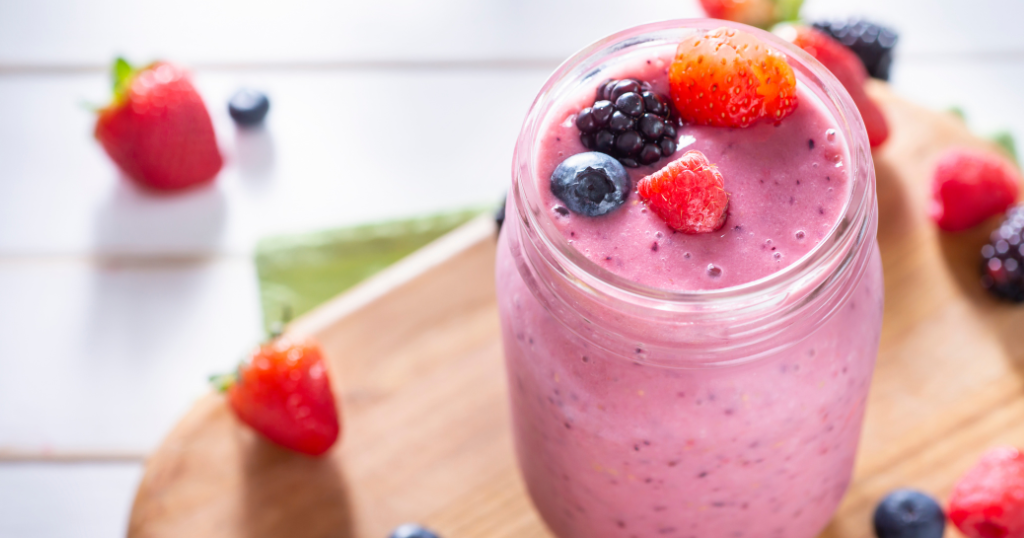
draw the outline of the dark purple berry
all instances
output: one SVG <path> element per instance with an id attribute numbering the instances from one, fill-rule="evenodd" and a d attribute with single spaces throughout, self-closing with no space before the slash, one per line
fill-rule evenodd
<path id="1" fill-rule="evenodd" d="M 658 143 L 660 149 L 663 156 L 668 156 L 674 154 L 676 150 L 676 144 L 674 140 L 667 137 L 661 139 Z"/>
<path id="2" fill-rule="evenodd" d="M 615 143 L 615 135 L 607 130 L 600 130 L 594 136 L 594 145 L 593 149 L 600 152 L 610 154 L 614 151 Z"/>
<path id="3" fill-rule="evenodd" d="M 636 168 L 640 165 L 635 159 L 628 157 L 624 157 L 618 159 L 621 164 L 626 167 L 631 168 Z"/>
<path id="4" fill-rule="evenodd" d="M 615 79 L 608 79 L 601 84 L 598 88 L 597 95 L 597 101 L 604 100 L 610 100 L 610 94 L 612 89 L 618 81 Z"/>
<path id="5" fill-rule="evenodd" d="M 595 149 L 594 134 L 585 134 L 580 135 L 580 140 L 583 146 L 588 149 Z"/>
<path id="6" fill-rule="evenodd" d="M 246 88 L 238 91 L 231 97 L 228 104 L 229 114 L 236 123 L 241 126 L 246 127 L 257 125 L 263 121 L 269 109 L 269 101 L 266 95 L 260 92 Z"/>
<path id="7" fill-rule="evenodd" d="M 628 131 L 618 135 L 615 140 L 615 148 L 618 154 L 625 156 L 633 156 L 638 153 L 643 146 L 644 142 L 640 134 L 635 131 Z"/>
<path id="8" fill-rule="evenodd" d="M 579 130 L 584 133 L 591 133 L 597 130 L 599 127 L 593 115 L 593 110 L 590 106 L 580 111 L 576 119 L 576 125 Z"/>
<path id="9" fill-rule="evenodd" d="M 644 91 L 642 95 L 646 111 L 661 116 L 665 116 L 668 111 L 668 103 L 659 95 L 650 91 Z"/>
<path id="10" fill-rule="evenodd" d="M 651 113 L 645 113 L 638 122 L 638 127 L 640 131 L 647 140 L 653 141 L 658 139 L 664 134 L 665 124 L 661 117 Z"/>
<path id="11" fill-rule="evenodd" d="M 614 102 L 615 109 L 624 113 L 630 116 L 637 117 L 644 113 L 644 103 L 640 94 L 633 92 L 620 95 Z"/>
<path id="12" fill-rule="evenodd" d="M 639 161 L 644 164 L 651 164 L 657 161 L 663 156 L 660 147 L 654 143 L 646 143 L 641 149 L 638 156 Z"/>
<path id="13" fill-rule="evenodd" d="M 599 127 L 606 126 L 614 111 L 614 108 L 611 102 L 607 100 L 596 101 L 592 107 L 594 120 Z"/>
<path id="14" fill-rule="evenodd" d="M 675 127 L 672 122 L 666 122 L 664 128 L 663 135 L 674 140 L 677 139 L 677 131 Z"/>
<path id="15" fill-rule="evenodd" d="M 610 91 L 609 98 L 613 103 L 618 99 L 618 97 L 626 93 L 637 93 L 641 91 L 641 86 L 639 82 L 633 79 L 624 79 L 617 82 L 614 87 Z"/>
<path id="16" fill-rule="evenodd" d="M 629 116 L 620 111 L 616 110 L 611 117 L 608 124 L 609 129 L 614 132 L 621 132 L 633 129 L 635 125 L 635 120 Z"/>
<path id="17" fill-rule="evenodd" d="M 813 26 L 829 35 L 854 52 L 861 60 L 869 74 L 873 77 L 888 81 L 890 68 L 893 60 L 893 52 L 898 40 L 897 33 L 885 27 L 863 20 L 850 19 L 845 21 L 831 21 L 815 22 Z"/>
<path id="18" fill-rule="evenodd" d="M 991 233 L 990 242 L 982 248 L 982 284 L 984 288 L 997 297 L 1014 302 L 1024 302 L 1024 205 L 1019 205 L 1010 209 L 1000 227 Z"/>

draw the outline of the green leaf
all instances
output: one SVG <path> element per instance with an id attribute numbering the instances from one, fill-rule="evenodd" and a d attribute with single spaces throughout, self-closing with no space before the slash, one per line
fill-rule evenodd
<path id="1" fill-rule="evenodd" d="M 946 111 L 958 117 L 962 121 L 966 122 L 966 116 L 965 112 L 961 107 L 957 106 L 951 106 Z"/>
<path id="2" fill-rule="evenodd" d="M 779 21 L 797 21 L 800 17 L 799 13 L 802 6 L 803 0 L 776 0 L 775 13 Z"/>
<path id="3" fill-rule="evenodd" d="M 130 65 L 123 57 L 118 57 L 115 61 L 112 71 L 113 92 L 115 100 L 121 99 L 125 94 L 129 85 L 137 70 Z"/>
<path id="4" fill-rule="evenodd" d="M 299 316 L 351 287 L 481 213 L 480 208 L 311 233 L 263 239 L 257 244 L 255 258 L 260 290 L 265 330 L 270 334 L 281 328 L 281 321 L 284 317 Z"/>
<path id="5" fill-rule="evenodd" d="M 1017 155 L 1015 140 L 1012 134 L 1008 131 L 1000 131 L 990 136 L 991 140 L 1003 148 L 1009 155 L 1015 163 L 1019 164 L 1018 153 Z"/>

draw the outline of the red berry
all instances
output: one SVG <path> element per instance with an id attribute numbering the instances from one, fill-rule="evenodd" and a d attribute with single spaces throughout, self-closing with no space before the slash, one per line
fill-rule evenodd
<path id="1" fill-rule="evenodd" d="M 95 128 L 95 135 L 109 155 L 128 177 L 145 186 L 161 190 L 177 190 L 212 180 L 222 166 L 222 158 L 217 146 L 212 123 L 208 111 L 185 71 L 175 65 L 158 62 L 140 70 L 134 70 L 120 59 L 115 68 L 119 75 L 113 102 L 100 111 Z"/>
<path id="2" fill-rule="evenodd" d="M 888 137 L 889 131 L 886 119 L 877 105 L 868 96 L 864 89 L 865 82 L 868 78 L 868 74 L 861 60 L 848 48 L 825 33 L 810 27 L 796 26 L 794 32 L 780 32 L 786 37 L 790 37 L 793 43 L 814 57 L 833 73 L 851 96 L 864 121 L 871 147 L 880 146 Z"/>
<path id="3" fill-rule="evenodd" d="M 669 70 L 670 92 L 675 108 L 687 123 L 725 127 L 746 127 L 762 119 L 777 122 L 791 113 L 797 106 L 796 83 L 794 72 L 783 56 L 750 34 L 729 28 L 721 28 L 707 33 L 693 35 L 681 42 Z"/>
<path id="4" fill-rule="evenodd" d="M 947 512 L 950 519 L 968 538 L 1024 538 L 1024 455 L 1015 447 L 1000 447 L 987 451 L 980 459 L 957 483 L 950 498 Z"/>
<path id="5" fill-rule="evenodd" d="M 770 0 L 699 0 L 708 17 L 733 21 L 760 27 L 767 27 L 777 22 L 775 1 Z"/>
<path id="6" fill-rule="evenodd" d="M 932 198 L 929 207 L 929 215 L 942 230 L 953 232 L 968 229 L 991 217 L 1005 212 L 1017 198 L 1020 180 L 1020 175 L 1010 163 L 994 154 L 971 149 L 954 148 L 946 151 L 938 160 L 933 177 Z"/>
<path id="7" fill-rule="evenodd" d="M 715 165 L 709 163 L 704 154 L 691 150 L 678 159 L 669 163 L 658 171 L 641 179 L 636 190 L 645 203 L 674 230 L 691 234 L 711 232 L 721 228 L 726 219 L 729 200 L 729 194 L 725 191 L 723 177 Z"/>
<path id="8" fill-rule="evenodd" d="M 227 387 L 228 400 L 237 417 L 270 440 L 289 449 L 315 456 L 325 453 L 338 438 L 340 427 L 336 406 L 321 349 L 314 341 L 294 342 L 279 338 L 260 346 L 252 355 L 250 361 L 240 367 L 236 381 Z"/>

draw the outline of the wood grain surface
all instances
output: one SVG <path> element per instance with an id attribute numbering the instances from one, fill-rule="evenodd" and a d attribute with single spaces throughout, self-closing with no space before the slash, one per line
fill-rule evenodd
<path id="1" fill-rule="evenodd" d="M 262 441 L 235 420 L 219 395 L 206 396 L 180 423 L 149 460 L 130 518 L 129 537 L 339 537 L 384 538 L 395 525 L 414 520 L 439 530 L 445 538 L 548 537 L 526 496 L 513 459 L 493 279 L 493 225 L 485 219 L 470 223 L 292 324 L 290 332 L 319 337 L 328 355 L 335 389 L 343 401 L 343 440 L 325 459 L 297 456 Z M 978 251 L 994 222 L 957 236 L 938 233 L 924 215 L 931 167 L 939 152 L 953 145 L 996 148 L 972 135 L 956 116 L 926 110 L 897 98 L 881 83 L 869 87 L 891 123 L 892 137 L 875 155 L 886 300 L 883 334 L 854 481 L 836 517 L 822 535 L 829 538 L 870 538 L 870 512 L 888 490 L 903 486 L 920 488 L 944 499 L 955 480 L 984 449 L 996 444 L 1024 444 L 1024 310 L 993 301 L 978 287 Z"/>

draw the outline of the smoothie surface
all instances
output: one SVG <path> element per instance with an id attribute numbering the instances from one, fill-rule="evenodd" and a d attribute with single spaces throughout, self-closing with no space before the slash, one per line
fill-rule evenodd
<path id="1" fill-rule="evenodd" d="M 593 104 L 598 84 L 608 78 L 633 78 L 649 82 L 653 90 L 669 97 L 667 72 L 676 47 L 662 46 L 632 52 L 550 109 L 542 123 L 537 141 L 535 166 L 542 206 L 570 244 L 592 261 L 618 275 L 646 286 L 675 291 L 709 290 L 736 286 L 765 277 L 800 259 L 824 239 L 842 215 L 850 195 L 847 146 L 838 127 L 817 97 L 800 82 L 797 109 L 778 124 L 763 121 L 744 129 L 685 125 L 679 131 L 678 151 L 651 165 L 628 169 L 634 188 L 623 207 L 596 218 L 568 212 L 550 190 L 550 176 L 559 163 L 571 155 L 588 151 L 582 144 L 574 119 L 580 110 Z M 722 173 L 730 199 L 728 219 L 717 232 L 690 235 L 671 230 L 655 213 L 647 208 L 635 191 L 635 183 L 691 149 L 701 151 Z"/>

